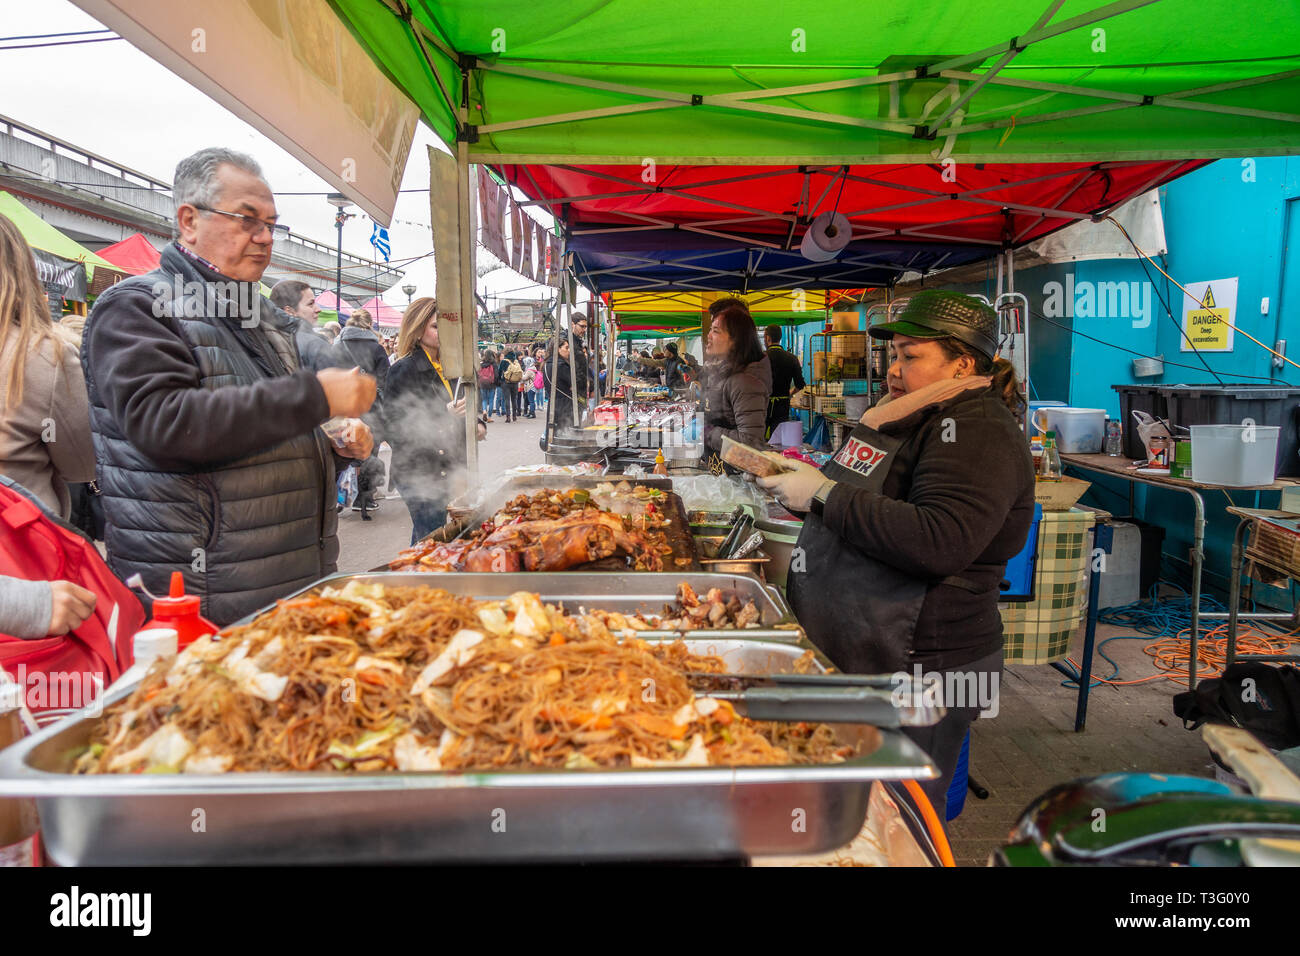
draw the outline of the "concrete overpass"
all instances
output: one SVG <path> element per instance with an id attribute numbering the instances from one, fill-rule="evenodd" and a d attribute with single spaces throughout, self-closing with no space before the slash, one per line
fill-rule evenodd
<path id="1" fill-rule="evenodd" d="M 13 194 L 43 219 L 94 252 L 139 231 L 159 249 L 171 240 L 172 199 L 171 185 L 0 114 L 0 188 Z M 293 233 L 289 240 L 274 243 L 271 263 L 263 279 L 267 286 L 287 277 L 306 282 L 317 290 L 334 289 L 337 247 Z M 342 261 L 342 294 L 354 300 L 369 298 L 402 281 L 402 271 L 380 266 L 377 279 L 372 262 L 344 253 Z"/>

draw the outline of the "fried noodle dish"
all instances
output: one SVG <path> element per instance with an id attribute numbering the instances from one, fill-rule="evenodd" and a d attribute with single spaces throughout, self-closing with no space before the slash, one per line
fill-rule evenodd
<path id="1" fill-rule="evenodd" d="M 427 540 L 401 552 L 390 564 L 390 570 L 497 572 L 536 571 L 560 571 L 618 555 L 626 557 L 634 570 L 662 571 L 665 557 L 674 551 L 662 529 L 670 524 L 662 507 L 662 491 L 621 484 L 624 488 L 603 483 L 594 489 L 547 490 L 517 496 L 472 532 L 448 543 Z"/>
<path id="2" fill-rule="evenodd" d="M 685 644 L 617 638 L 638 629 L 616 611 L 569 614 L 522 591 L 503 601 L 478 601 L 436 589 L 355 582 L 314 595 L 286 600 L 251 623 L 197 640 L 174 658 L 157 661 L 130 697 L 110 707 L 76 766 L 77 773 L 222 773 L 230 771 L 449 771 L 557 768 L 672 767 L 836 762 L 853 755 L 826 725 L 766 723 L 744 719 L 724 700 L 696 696 L 685 677 L 690 671 L 724 672 L 721 658 L 691 655 Z"/>

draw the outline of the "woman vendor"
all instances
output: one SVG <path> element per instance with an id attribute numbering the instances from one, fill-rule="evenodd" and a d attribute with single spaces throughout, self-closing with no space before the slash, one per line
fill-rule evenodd
<path id="1" fill-rule="evenodd" d="M 720 455 L 724 437 L 756 447 L 764 447 L 767 408 L 771 390 L 772 373 L 768 356 L 759 344 L 756 327 L 745 306 L 732 306 L 722 310 L 712 320 L 705 344 L 707 371 L 704 406 L 704 439 L 706 447 L 715 457 Z"/>
<path id="2" fill-rule="evenodd" d="M 788 588 L 791 605 L 809 636 L 841 670 L 854 673 L 939 675 L 944 687 L 995 695 L 1002 668 L 1002 623 L 997 604 L 1006 562 L 1023 548 L 1034 512 L 1034 473 L 1029 448 L 1016 420 L 1023 402 L 1012 365 L 996 357 L 998 321 L 994 311 L 973 297 L 942 291 L 924 291 L 913 296 L 898 320 L 871 328 L 872 337 L 891 339 L 892 362 L 887 377 L 888 395 L 866 413 L 822 471 L 806 465 L 793 472 L 758 480 L 791 510 L 808 513 L 798 542 L 805 565 L 792 565 Z M 936 762 L 941 778 L 921 784 L 942 819 L 947 791 L 969 726 L 984 704 L 996 714 L 996 700 L 945 699 L 947 714 L 937 725 L 903 729 Z"/>

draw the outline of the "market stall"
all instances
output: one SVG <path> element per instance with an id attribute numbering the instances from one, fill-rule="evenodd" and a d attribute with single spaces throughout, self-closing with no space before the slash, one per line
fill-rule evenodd
<path id="1" fill-rule="evenodd" d="M 660 859 L 711 860 L 834 851 L 870 827 L 886 781 L 905 781 L 930 823 L 939 811 L 913 787 L 937 770 L 902 728 L 932 725 L 944 715 L 895 674 L 835 674 L 763 567 L 706 572 L 704 560 L 742 561 L 748 522 L 771 544 L 791 545 L 798 518 L 729 476 L 583 476 L 584 466 L 548 466 L 523 481 L 486 476 L 449 526 L 392 559 L 396 570 L 326 579 L 158 665 L 136 684 L 111 690 L 105 714 L 78 714 L 0 755 L 0 793 L 37 797 L 57 863 L 244 863 Z M 737 63 L 772 63 L 767 10 L 749 7 L 738 29 L 681 44 L 679 22 L 716 17 L 715 4 L 695 4 L 674 19 L 625 1 L 573 12 L 500 4 L 442 7 L 341 0 L 329 8 L 456 153 L 461 277 L 472 276 L 470 163 L 491 164 L 534 201 L 559 212 L 567 274 L 595 290 L 740 290 L 892 285 L 902 274 L 982 259 L 1113 206 L 1214 156 L 1296 150 L 1295 71 L 1275 72 L 1270 59 L 1291 56 L 1294 32 L 1280 14 L 1232 50 L 1190 15 L 1171 44 L 1169 10 L 1122 2 L 1051 23 L 1060 5 L 1010 3 L 995 13 L 964 3 L 917 3 L 882 28 L 869 64 L 857 50 L 826 42 L 826 53 L 739 72 Z M 840 209 L 852 228 L 835 256 L 812 265 L 795 243 L 821 212 Z M 1079 37 L 1104 22 L 1130 65 L 1077 67 Z M 810 13 L 796 33 L 841 37 L 851 4 Z M 710 179 L 764 180 L 764 162 L 781 189 L 742 203 Z M 186 825 L 199 793 L 211 820 L 205 841 L 177 842 L 165 824 Z M 472 282 L 463 283 L 458 304 L 473 343 Z M 914 840 L 935 832 L 938 858 L 951 865 L 941 831 L 915 823 Z M 624 426 L 637 414 L 635 388 L 621 395 Z M 700 551 L 707 537 L 722 537 L 711 560 Z M 118 16 L 125 37 L 145 29 Z M 664 179 L 643 178 L 645 156 Z"/>

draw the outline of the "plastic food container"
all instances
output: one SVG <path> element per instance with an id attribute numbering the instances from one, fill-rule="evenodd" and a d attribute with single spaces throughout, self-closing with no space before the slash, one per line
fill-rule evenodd
<path id="1" fill-rule="evenodd" d="M 1067 406 L 1047 406 L 1035 410 L 1032 421 L 1039 432 L 1055 431 L 1058 452 L 1065 454 L 1093 454 L 1101 452 L 1104 440 L 1106 413 L 1105 409 L 1087 408 L 1078 408 Z"/>
<path id="2" fill-rule="evenodd" d="M 1236 487 L 1269 486 L 1275 480 L 1277 451 L 1281 429 L 1277 426 L 1215 424 L 1217 425 L 1191 425 L 1192 480 L 1199 483 Z"/>

